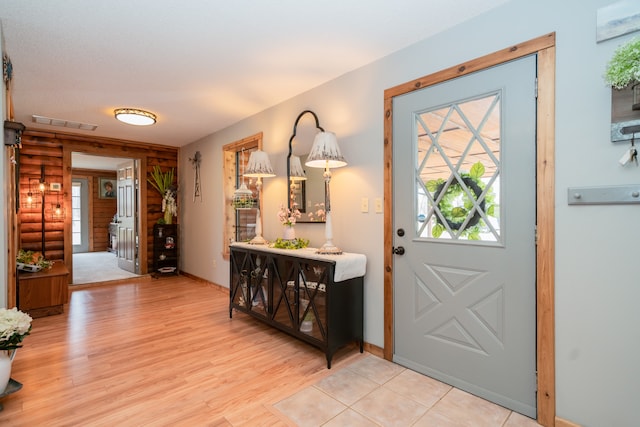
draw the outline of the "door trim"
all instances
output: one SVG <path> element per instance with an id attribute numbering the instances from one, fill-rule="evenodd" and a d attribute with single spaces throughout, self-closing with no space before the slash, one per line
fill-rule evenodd
<path id="1" fill-rule="evenodd" d="M 393 239 L 393 190 L 391 185 L 393 176 L 393 113 L 393 97 L 401 95 L 532 54 L 537 54 L 538 95 L 537 99 L 536 150 L 536 210 L 537 243 L 536 252 L 536 318 L 537 352 L 536 359 L 538 378 L 537 403 L 538 423 L 546 427 L 555 425 L 555 331 L 554 327 L 555 223 L 555 159 L 554 155 L 555 141 L 555 32 L 545 35 L 385 90 L 384 95 L 384 293 L 384 345 L 383 354 L 385 359 L 392 360 L 394 348 L 393 276 L 394 258 L 392 251 Z"/>
<path id="2" fill-rule="evenodd" d="M 147 215 L 142 215 L 141 212 L 147 212 L 147 186 L 143 184 L 146 180 L 143 170 L 147 172 L 147 157 L 143 151 L 155 150 L 156 146 L 133 142 L 121 150 L 116 150 L 111 144 L 97 144 L 93 138 L 90 144 L 74 135 L 69 139 L 64 141 L 62 157 L 63 171 L 63 188 L 71 188 L 72 178 L 71 156 L 73 151 L 100 156 L 119 157 L 126 159 L 138 160 L 140 168 L 138 174 L 139 181 L 137 195 L 139 199 L 137 221 L 138 230 L 147 230 Z M 69 284 L 73 283 L 73 262 L 71 216 L 67 215 L 64 222 L 64 262 L 69 271 Z M 147 253 L 148 241 L 148 232 L 139 232 L 138 255 L 140 270 L 138 274 L 143 275 L 148 273 L 147 265 L 148 259 Z M 71 206 L 71 191 L 65 191 L 63 200 L 66 206 Z M 140 146 L 140 150 L 135 149 L 136 145 Z M 122 141 L 123 147 L 126 141 Z"/>

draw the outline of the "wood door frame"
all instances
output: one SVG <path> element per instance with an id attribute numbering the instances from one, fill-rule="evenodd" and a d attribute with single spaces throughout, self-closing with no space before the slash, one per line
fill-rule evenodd
<path id="1" fill-rule="evenodd" d="M 119 157 L 140 162 L 138 174 L 139 180 L 139 187 L 137 194 L 139 201 L 138 211 L 136 220 L 138 229 L 138 260 L 140 267 L 138 274 L 142 275 L 147 274 L 147 264 L 148 260 L 146 248 L 148 244 L 147 233 L 141 231 L 147 228 L 147 217 L 140 212 L 147 212 L 147 206 L 146 185 L 142 185 L 144 176 L 142 171 L 146 171 L 147 167 L 147 158 L 131 150 L 124 150 L 127 154 L 103 147 L 93 148 L 89 148 L 80 144 L 76 145 L 74 141 L 72 141 L 63 146 L 63 165 L 65 165 L 63 176 L 63 188 L 71 188 L 72 180 L 72 164 L 71 157 L 73 152 L 84 153 L 97 156 Z M 73 283 L 73 262 L 72 239 L 71 216 L 67 214 L 64 223 L 64 257 L 65 263 L 69 271 L 69 283 Z M 65 191 L 64 196 L 64 204 L 71 207 L 71 191 Z"/>
<path id="2" fill-rule="evenodd" d="M 393 245 L 393 180 L 393 98 L 417 90 L 536 53 L 538 86 L 536 136 L 536 229 L 536 337 L 537 392 L 537 421 L 546 427 L 555 425 L 555 331 L 554 327 L 555 227 L 555 66 L 555 36 L 554 32 L 408 82 L 385 90 L 384 95 L 384 280 L 384 345 L 383 354 L 385 359 L 392 360 L 394 349 L 394 294 L 393 271 L 394 264 Z"/>

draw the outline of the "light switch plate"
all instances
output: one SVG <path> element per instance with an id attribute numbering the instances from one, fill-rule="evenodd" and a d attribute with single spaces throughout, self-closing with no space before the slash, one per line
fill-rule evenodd
<path id="1" fill-rule="evenodd" d="M 365 197 L 361 199 L 361 212 L 363 213 L 367 213 L 369 210 L 368 201 L 369 203 L 368 198 Z"/>
<path id="2" fill-rule="evenodd" d="M 375 212 L 378 213 L 382 213 L 383 211 L 382 199 L 380 198 L 376 198 L 375 201 Z"/>

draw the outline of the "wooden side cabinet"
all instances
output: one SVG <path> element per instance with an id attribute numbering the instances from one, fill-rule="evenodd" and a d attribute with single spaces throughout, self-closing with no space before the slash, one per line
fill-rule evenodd
<path id="1" fill-rule="evenodd" d="M 359 342 L 360 352 L 363 352 L 363 279 L 366 262 L 364 255 L 346 253 L 344 257 L 361 264 L 361 268 L 349 269 L 353 274 L 344 275 L 336 271 L 340 258 L 335 256 L 318 256 L 311 250 L 282 250 L 234 242 L 230 247 L 230 297 L 229 316 L 233 316 L 233 309 L 245 313 L 320 349 L 325 352 L 328 369 L 335 351 L 351 342 Z"/>
<path id="2" fill-rule="evenodd" d="M 154 243 L 153 248 L 153 273 L 158 275 L 167 274 L 178 274 L 178 260 L 179 256 L 178 239 L 178 231 L 177 224 L 155 224 L 153 230 L 153 239 Z"/>
<path id="3" fill-rule="evenodd" d="M 46 269 L 33 273 L 20 271 L 18 275 L 18 308 L 23 311 L 27 312 L 32 318 L 42 317 L 50 315 L 60 314 L 64 312 L 64 306 L 68 301 L 68 292 L 69 272 L 65 265 L 62 261 L 56 261 L 50 269 Z"/>

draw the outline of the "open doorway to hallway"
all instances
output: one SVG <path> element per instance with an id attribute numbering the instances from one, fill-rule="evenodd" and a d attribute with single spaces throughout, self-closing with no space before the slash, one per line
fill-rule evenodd
<path id="1" fill-rule="evenodd" d="M 118 165 L 133 159 L 72 152 L 72 198 L 71 239 L 73 243 L 73 264 L 72 285 L 109 281 L 139 276 L 118 266 L 118 196 L 115 190 L 118 179 Z"/>

